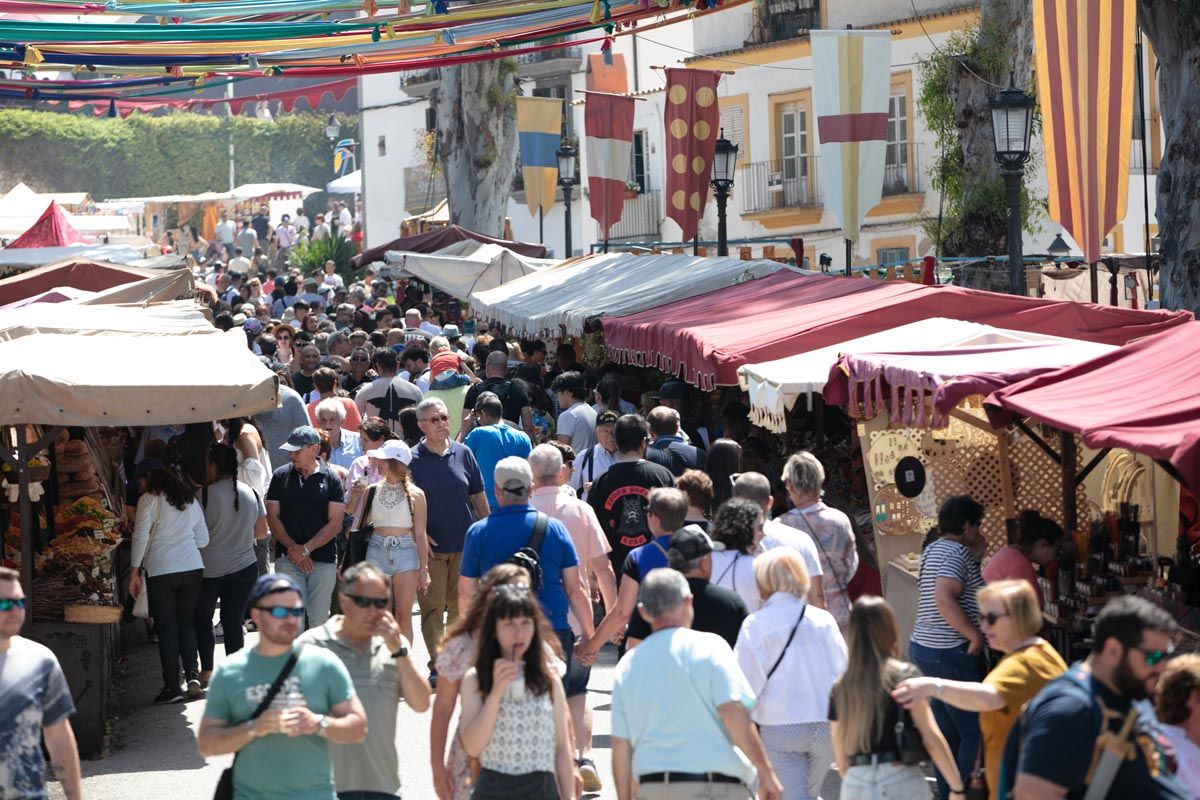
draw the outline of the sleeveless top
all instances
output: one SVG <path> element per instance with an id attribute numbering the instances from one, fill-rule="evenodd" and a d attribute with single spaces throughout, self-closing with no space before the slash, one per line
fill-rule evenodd
<path id="1" fill-rule="evenodd" d="M 539 697 L 527 691 L 525 700 L 517 701 L 504 697 L 491 737 L 479 760 L 483 768 L 509 775 L 520 775 L 536 772 L 554 773 L 556 741 L 552 694 L 549 690 Z"/>
<path id="2" fill-rule="evenodd" d="M 377 527 L 413 528 L 413 519 L 407 496 L 403 484 L 382 482 L 377 485 L 371 508 L 371 522 Z"/>

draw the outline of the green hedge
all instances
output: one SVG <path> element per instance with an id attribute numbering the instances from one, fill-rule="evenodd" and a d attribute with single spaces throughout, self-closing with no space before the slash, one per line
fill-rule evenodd
<path id="1" fill-rule="evenodd" d="M 40 191 L 88 191 L 96 199 L 169 194 L 183 194 L 228 190 L 229 118 L 182 112 L 156 117 L 133 115 L 125 119 L 23 110 L 0 110 L 0 189 L 6 190 L 20 180 Z M 332 147 L 324 132 L 326 113 L 279 114 L 273 123 L 244 115 L 233 119 L 236 183 L 291 182 L 322 188 L 332 177 Z M 343 138 L 357 138 L 357 119 L 340 118 Z"/>

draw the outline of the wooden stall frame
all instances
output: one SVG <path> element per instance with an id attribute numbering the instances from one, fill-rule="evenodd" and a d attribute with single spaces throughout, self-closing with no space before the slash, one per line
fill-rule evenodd
<path id="1" fill-rule="evenodd" d="M 52 441 L 66 428 L 62 426 L 47 426 L 37 440 L 31 443 L 26 441 L 22 424 L 13 427 L 18 432 L 14 451 L 7 442 L 0 450 L 0 458 L 17 472 L 18 480 L 18 499 L 21 529 L 21 562 L 22 584 L 28 597 L 32 600 L 33 592 L 33 535 L 33 510 L 29 492 L 29 461 L 47 449 Z M 27 614 L 26 621 L 27 628 L 32 622 L 33 614 Z"/>

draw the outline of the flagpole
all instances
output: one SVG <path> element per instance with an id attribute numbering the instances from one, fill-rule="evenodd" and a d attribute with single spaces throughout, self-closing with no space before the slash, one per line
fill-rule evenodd
<path id="1" fill-rule="evenodd" d="M 544 244 L 544 209 L 539 203 L 539 243 Z"/>
<path id="2" fill-rule="evenodd" d="M 852 240 L 846 237 L 845 242 L 846 259 L 845 270 L 845 277 L 852 277 Z"/>

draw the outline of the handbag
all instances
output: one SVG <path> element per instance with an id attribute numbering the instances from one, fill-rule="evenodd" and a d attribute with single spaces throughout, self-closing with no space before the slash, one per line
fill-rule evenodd
<path id="1" fill-rule="evenodd" d="M 899 706 L 899 715 L 894 728 L 896 751 L 902 764 L 911 766 L 918 765 L 929 761 L 930 757 L 919 731 L 915 725 L 910 712 Z"/>
<path id="2" fill-rule="evenodd" d="M 374 525 L 369 520 L 377 486 L 372 485 L 368 490 L 358 528 L 350 531 L 345 555 L 342 562 L 343 569 L 350 567 L 365 560 L 370 541 L 374 534 Z"/>
<path id="3" fill-rule="evenodd" d="M 284 682 L 293 669 L 298 659 L 302 645 L 296 647 L 265 695 L 259 705 L 247 721 L 252 721 L 260 716 L 271 704 L 279 692 Z M 214 792 L 213 800 L 233 800 L 233 769 L 239 754 L 235 752 L 233 765 L 223 770 Z"/>
<path id="4" fill-rule="evenodd" d="M 986 774 L 983 765 L 983 743 L 981 738 L 974 766 L 966 781 L 964 794 L 965 800 L 986 800 L 989 796 Z"/>
<path id="5" fill-rule="evenodd" d="M 131 611 L 133 617 L 139 619 L 148 619 L 150 615 L 148 595 L 148 576 L 144 575 L 139 585 L 139 590 L 134 599 Z M 148 536 L 146 549 L 143 556 L 142 565 L 147 562 L 154 535 L 158 525 L 161 509 L 162 498 L 159 498 L 150 530 Z M 132 568 L 144 571 L 142 566 Z"/>

